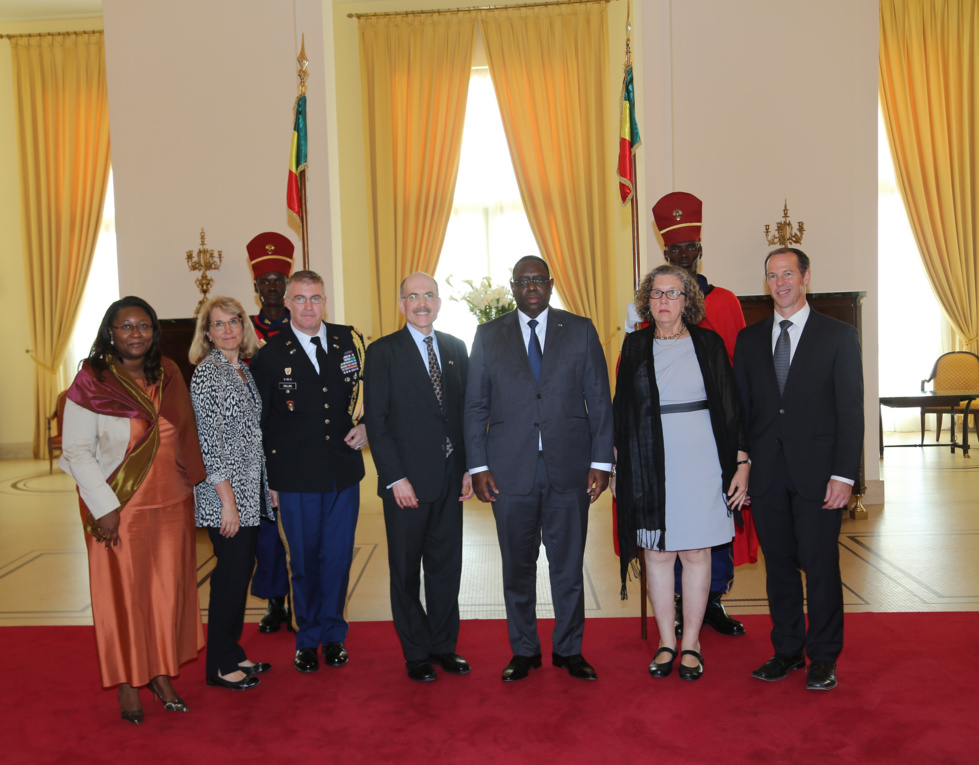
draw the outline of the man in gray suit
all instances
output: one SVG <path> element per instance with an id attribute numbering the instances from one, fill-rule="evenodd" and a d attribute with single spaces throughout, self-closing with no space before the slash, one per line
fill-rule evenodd
<path id="1" fill-rule="evenodd" d="M 597 332 L 589 319 L 548 307 L 553 284 L 547 264 L 537 256 L 525 256 L 516 263 L 510 284 L 518 310 L 478 327 L 471 354 L 464 422 L 467 460 L 474 490 L 479 499 L 493 504 L 503 562 L 504 593 L 512 658 L 503 672 L 503 681 L 517 681 L 542 664 L 540 640 L 536 628 L 536 574 L 538 553 L 542 537 L 547 553 L 555 616 L 551 658 L 555 667 L 567 668 L 572 677 L 594 681 L 598 675 L 581 654 L 584 623 L 583 562 L 589 506 L 607 488 L 613 455 L 612 411 L 607 367 Z"/>

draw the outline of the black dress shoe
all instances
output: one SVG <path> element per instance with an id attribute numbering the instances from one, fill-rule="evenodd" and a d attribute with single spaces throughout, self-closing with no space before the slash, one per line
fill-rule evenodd
<path id="1" fill-rule="evenodd" d="M 256 687 L 260 682 L 260 678 L 249 675 L 238 681 L 231 681 L 215 676 L 207 676 L 206 681 L 207 685 L 226 688 L 232 690 L 247 690 Z"/>
<path id="2" fill-rule="evenodd" d="M 239 664 L 239 669 L 250 676 L 255 676 L 263 674 L 271 669 L 271 664 L 262 662 L 256 662 L 250 666 Z"/>
<path id="3" fill-rule="evenodd" d="M 435 681 L 437 677 L 435 670 L 432 664 L 424 660 L 406 662 L 407 672 L 409 678 L 417 682 L 428 682 Z"/>
<path id="4" fill-rule="evenodd" d="M 660 647 L 657 651 L 656 655 L 650 664 L 648 669 L 651 676 L 655 678 L 663 678 L 667 677 L 671 674 L 677 654 L 676 650 L 666 647 Z M 658 655 L 665 652 L 670 653 L 670 661 L 657 663 L 655 660 Z"/>
<path id="5" fill-rule="evenodd" d="M 429 662 L 441 666 L 443 670 L 451 674 L 455 674 L 459 675 L 468 674 L 471 670 L 469 663 L 456 653 L 445 653 L 443 654 L 434 654 L 429 657 Z"/>
<path id="6" fill-rule="evenodd" d="M 809 668 L 806 685 L 807 689 L 814 690 L 831 690 L 837 686 L 836 667 L 836 661 L 813 661 Z"/>
<path id="7" fill-rule="evenodd" d="M 732 636 L 744 636 L 745 628 L 741 622 L 730 617 L 721 601 L 724 592 L 710 592 L 703 623 L 711 627 L 723 635 Z"/>
<path id="8" fill-rule="evenodd" d="M 675 595 L 674 610 L 674 625 L 675 635 L 678 641 L 682 637 L 683 627 L 682 597 L 679 595 Z"/>
<path id="9" fill-rule="evenodd" d="M 772 682 L 780 680 L 784 678 L 793 670 L 804 669 L 806 664 L 804 655 L 788 656 L 777 654 L 771 658 L 763 665 L 752 673 L 753 677 L 765 681 Z"/>
<path id="10" fill-rule="evenodd" d="M 531 657 L 514 655 L 504 669 L 502 675 L 503 682 L 510 682 L 520 680 L 527 677 L 530 669 L 536 669 L 542 667 L 542 658 L 540 654 Z"/>
<path id="11" fill-rule="evenodd" d="M 304 673 L 309 673 L 318 670 L 319 666 L 317 653 L 315 648 L 304 648 L 296 651 L 294 665 L 297 670 Z"/>
<path id="12" fill-rule="evenodd" d="M 683 650 L 680 655 L 690 655 L 696 657 L 699 663 L 696 667 L 692 667 L 686 666 L 681 663 L 678 667 L 678 672 L 679 676 L 682 680 L 693 681 L 697 680 L 703 675 L 704 665 L 702 656 L 699 652 L 691 650 Z"/>
<path id="13" fill-rule="evenodd" d="M 335 667 L 340 667 L 348 664 L 349 656 L 342 642 L 329 642 L 322 646 L 324 658 L 324 664 Z"/>
<path id="14" fill-rule="evenodd" d="M 266 634 L 277 632 L 283 624 L 290 622 L 290 617 L 285 604 L 286 598 L 284 597 L 275 597 L 268 600 L 265 614 L 259 623 L 259 631 Z"/>
<path id="15" fill-rule="evenodd" d="M 571 677 L 578 679 L 589 680 L 597 680 L 597 674 L 593 667 L 585 660 L 581 654 L 577 654 L 569 656 L 562 656 L 552 652 L 552 662 L 555 667 L 560 668 L 566 667 Z"/>

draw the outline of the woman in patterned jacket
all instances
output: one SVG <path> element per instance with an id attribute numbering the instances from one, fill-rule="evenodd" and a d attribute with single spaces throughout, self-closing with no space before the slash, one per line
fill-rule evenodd
<path id="1" fill-rule="evenodd" d="M 189 355 L 191 363 L 198 364 L 191 381 L 191 395 L 207 479 L 196 486 L 196 526 L 207 528 L 217 561 L 210 581 L 206 666 L 207 684 L 241 691 L 257 686 L 263 673 L 271 668 L 267 663 L 249 661 L 240 644 L 249 581 L 254 565 L 259 517 L 274 519 L 264 463 L 260 423 L 261 401 L 251 373 L 243 361 L 258 349 L 254 333 L 246 330 L 248 319 L 241 305 L 231 297 L 211 297 L 200 310 Z"/>

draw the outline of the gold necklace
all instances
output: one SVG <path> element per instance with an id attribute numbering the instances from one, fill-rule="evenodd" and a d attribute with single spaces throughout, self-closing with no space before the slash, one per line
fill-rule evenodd
<path id="1" fill-rule="evenodd" d="M 657 337 L 654 333 L 654 339 L 666 341 L 671 340 L 677 339 L 687 331 L 687 327 L 681 323 L 681 329 L 676 333 L 666 337 Z"/>

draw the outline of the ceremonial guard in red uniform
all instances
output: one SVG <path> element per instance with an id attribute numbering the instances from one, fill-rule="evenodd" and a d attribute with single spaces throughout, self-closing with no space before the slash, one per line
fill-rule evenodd
<path id="1" fill-rule="evenodd" d="M 260 348 L 272 337 L 290 325 L 290 314 L 284 302 L 287 281 L 293 267 L 294 245 L 286 236 L 276 232 L 263 232 L 252 239 L 246 246 L 255 289 L 261 304 L 260 312 L 251 318 Z M 259 624 L 259 631 L 265 633 L 277 632 L 284 623 L 291 629 L 291 615 L 288 601 L 289 585 L 286 552 L 276 522 L 262 518 L 260 522 L 256 552 L 256 569 L 252 581 L 251 594 L 268 601 L 266 612 Z"/>

